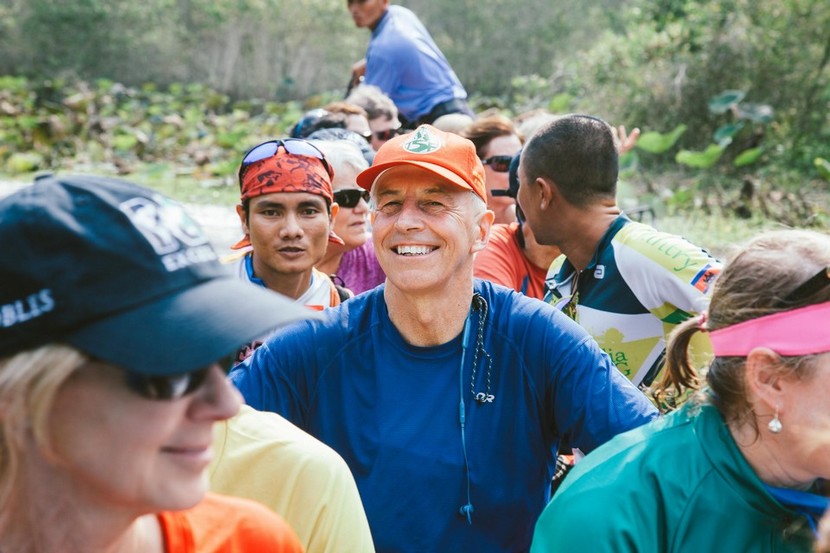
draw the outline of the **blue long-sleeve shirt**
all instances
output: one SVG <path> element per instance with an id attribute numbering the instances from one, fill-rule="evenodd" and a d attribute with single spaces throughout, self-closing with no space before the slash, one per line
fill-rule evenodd
<path id="1" fill-rule="evenodd" d="M 618 370 L 581 327 L 545 303 L 478 279 L 475 288 L 489 306 L 483 328 L 483 350 L 472 373 L 480 311 L 471 311 L 466 352 L 462 348 L 463 334 L 440 346 L 418 347 L 406 343 L 389 318 L 381 286 L 324 313 L 321 321 L 305 321 L 280 330 L 230 375 L 250 405 L 258 409 L 275 411 L 334 448 L 346 460 L 356 479 L 378 551 L 475 551 L 523 551 L 529 547 L 534 524 L 548 500 L 559 437 L 567 434 L 571 444 L 586 453 L 621 432 L 641 425 L 657 416 L 655 408 Z M 468 503 L 467 482 L 469 474 L 471 525 L 458 509 Z M 479 403 L 473 398 L 476 393 L 492 396 L 492 402 Z M 464 403 L 465 430 L 460 425 L 460 398 Z"/>

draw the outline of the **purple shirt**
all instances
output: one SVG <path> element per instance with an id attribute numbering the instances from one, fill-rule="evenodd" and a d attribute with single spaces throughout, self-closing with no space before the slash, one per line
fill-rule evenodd
<path id="1" fill-rule="evenodd" d="M 343 282 L 345 286 L 356 295 L 371 289 L 385 281 L 385 273 L 378 263 L 371 240 L 367 240 L 363 245 L 344 254 L 336 274 Z"/>

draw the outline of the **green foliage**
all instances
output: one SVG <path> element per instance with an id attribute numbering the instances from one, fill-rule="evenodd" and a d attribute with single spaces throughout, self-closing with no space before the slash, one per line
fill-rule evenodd
<path id="1" fill-rule="evenodd" d="M 695 194 L 712 187 L 737 188 L 744 179 L 787 173 L 786 185 L 796 187 L 823 173 L 830 136 L 830 2 L 797 0 L 587 0 L 578 3 L 552 0 L 391 0 L 413 9 L 427 26 L 470 93 L 476 109 L 496 108 L 511 116 L 541 107 L 555 113 L 585 112 L 644 131 L 635 150 L 623 159 L 623 173 L 655 194 L 668 194 L 691 183 Z M 127 172 L 133 164 L 161 163 L 190 167 L 193 178 L 232 179 L 231 162 L 244 146 L 285 133 L 304 111 L 343 96 L 352 63 L 364 55 L 369 32 L 355 28 L 344 3 L 325 0 L 148 0 L 130 3 L 101 0 L 14 0 L 0 5 L 0 72 L 16 75 L 0 78 L 0 166 L 5 167 L 13 153 L 37 153 L 44 168 L 103 161 Z M 679 171 L 683 182 L 660 182 L 652 175 Z"/>
<path id="2" fill-rule="evenodd" d="M 131 173 L 137 164 L 166 164 L 172 162 L 195 178 L 217 177 L 232 184 L 241 153 L 257 142 L 286 134 L 300 112 L 295 104 L 280 105 L 270 102 L 245 102 L 243 110 L 227 96 L 199 84 L 173 84 L 168 91 L 151 84 L 134 89 L 108 80 L 86 83 L 64 84 L 59 91 L 50 91 L 48 103 L 43 99 L 43 83 L 19 78 L 0 78 L 0 99 L 0 164 L 8 173 L 17 174 L 47 169 L 70 170 L 79 163 L 110 164 L 120 173 Z M 31 111 L 23 111 L 18 106 L 30 105 Z"/>
<path id="3" fill-rule="evenodd" d="M 723 92 L 709 101 L 708 106 L 709 111 L 715 114 L 721 114 L 725 113 L 741 102 L 745 98 L 746 94 L 744 91 L 736 90 L 728 90 Z"/>
<path id="4" fill-rule="evenodd" d="M 10 155 L 5 164 L 6 170 L 12 174 L 21 174 L 35 171 L 43 167 L 43 158 L 40 154 L 33 152 L 15 152 Z"/>
<path id="5" fill-rule="evenodd" d="M 686 150 L 680 151 L 675 158 L 677 162 L 697 169 L 708 169 L 714 166 L 727 150 L 743 132 L 746 137 L 751 140 L 751 145 L 747 146 L 748 142 L 744 140 L 743 150 L 739 150 L 732 163 L 735 168 L 739 168 L 751 165 L 759 160 L 764 151 L 764 147 L 755 145 L 763 135 L 762 128 L 760 133 L 755 126 L 750 127 L 745 131 L 747 120 L 758 125 L 763 125 L 771 121 L 774 113 L 770 106 L 758 104 L 746 104 L 742 102 L 746 95 L 742 90 L 727 90 L 711 99 L 708 104 L 709 111 L 714 114 L 731 114 L 735 120 L 721 126 L 714 132 L 713 137 L 715 144 L 711 144 L 702 152 L 694 152 Z"/>
<path id="6" fill-rule="evenodd" d="M 682 124 L 677 126 L 674 130 L 666 134 L 662 134 L 656 131 L 648 131 L 641 134 L 636 144 L 636 148 L 655 154 L 660 154 L 665 152 L 674 147 L 678 140 L 686 131 L 688 127 Z"/>
<path id="7" fill-rule="evenodd" d="M 696 151 L 682 150 L 678 152 L 675 158 L 677 162 L 690 167 L 701 169 L 707 169 L 713 167 L 721 157 L 725 149 L 717 144 L 711 144 L 703 151 Z"/>
<path id="8" fill-rule="evenodd" d="M 764 152 L 764 147 L 756 147 L 744 151 L 736 157 L 733 163 L 736 167 L 744 167 L 753 164 L 758 161 Z"/>
<path id="9" fill-rule="evenodd" d="M 830 136 L 827 114 L 830 110 L 830 35 L 830 3 L 807 0 L 762 1 L 734 0 L 640 0 L 621 11 L 624 31 L 599 33 L 593 48 L 578 54 L 568 66 L 574 76 L 566 84 L 567 90 L 579 89 L 580 109 L 602 115 L 608 120 L 648 129 L 672 128 L 680 122 L 689 126 L 682 145 L 688 150 L 704 150 L 727 113 L 749 124 L 743 134 L 750 134 L 755 125 L 765 125 L 763 142 L 784 153 L 775 159 L 806 171 Z M 745 136 L 747 145 L 736 138 L 725 158 L 758 145 L 750 143 L 758 136 Z M 711 113 L 708 108 L 713 95 L 720 91 L 743 91 L 719 98 L 721 113 Z M 656 158 L 642 160 L 650 167 L 658 167 L 666 161 Z M 748 98 L 763 100 L 764 106 L 746 103 Z"/>
<path id="10" fill-rule="evenodd" d="M 735 135 L 743 129 L 745 123 L 738 121 L 740 122 L 730 123 L 720 127 L 714 132 L 713 138 L 718 145 L 724 148 L 730 144 L 731 144 Z"/>
<path id="11" fill-rule="evenodd" d="M 814 161 L 815 167 L 820 177 L 830 182 L 830 162 L 824 158 L 818 157 Z"/>

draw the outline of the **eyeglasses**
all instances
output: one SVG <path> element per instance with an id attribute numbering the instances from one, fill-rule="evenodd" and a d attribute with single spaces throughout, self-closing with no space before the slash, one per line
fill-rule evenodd
<path id="1" fill-rule="evenodd" d="M 155 376 L 146 375 L 127 370 L 126 381 L 127 387 L 132 391 L 145 399 L 166 401 L 179 399 L 193 392 L 203 385 L 212 366 L 185 373 L 175 375 Z"/>
<path id="2" fill-rule="evenodd" d="M 289 155 L 297 155 L 315 158 L 320 160 L 331 178 L 334 174 L 322 151 L 306 140 L 295 138 L 288 138 L 269 141 L 260 144 L 252 148 L 245 154 L 241 163 L 238 175 L 239 182 L 241 186 L 244 175 L 250 165 L 276 155 L 281 145 Z"/>
<path id="3" fill-rule="evenodd" d="M 483 165 L 490 165 L 493 171 L 500 172 L 508 172 L 511 161 L 512 163 L 513 156 L 507 155 L 497 155 L 482 160 Z"/>
<path id="4" fill-rule="evenodd" d="M 514 198 L 515 196 L 512 190 L 508 188 L 509 189 L 491 189 L 490 194 L 494 197 L 509 197 Z"/>
<path id="5" fill-rule="evenodd" d="M 376 131 L 373 133 L 375 138 L 379 141 L 387 141 L 399 135 L 404 134 L 408 131 L 402 127 L 397 128 L 384 130 L 382 131 Z"/>
<path id="6" fill-rule="evenodd" d="M 368 203 L 370 199 L 370 192 L 366 190 L 356 189 L 342 189 L 340 190 L 334 191 L 333 195 L 334 201 L 342 207 L 347 208 L 352 208 L 356 207 L 361 199 L 362 199 Z"/>

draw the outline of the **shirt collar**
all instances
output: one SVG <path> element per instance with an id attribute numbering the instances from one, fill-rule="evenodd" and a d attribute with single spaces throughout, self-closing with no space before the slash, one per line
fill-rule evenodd
<path id="1" fill-rule="evenodd" d="M 599 241 L 592 257 L 585 269 L 586 270 L 595 268 L 598 263 L 601 253 L 607 248 L 611 241 L 620 229 L 631 221 L 625 214 L 621 214 L 614 219 Z M 556 277 L 556 282 L 564 282 L 577 271 L 568 258 L 566 257 Z"/>

